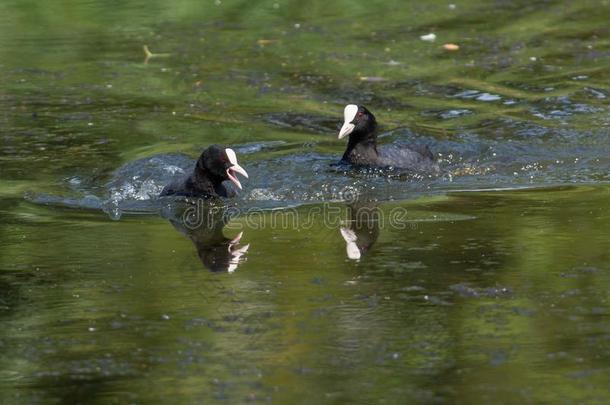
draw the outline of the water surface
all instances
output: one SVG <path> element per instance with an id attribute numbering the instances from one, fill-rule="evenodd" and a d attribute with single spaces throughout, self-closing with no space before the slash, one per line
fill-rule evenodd
<path id="1" fill-rule="evenodd" d="M 609 2 L 431 2 L 407 4 L 397 1 L 269 1 L 163 2 L 132 0 L 118 4 L 72 0 L 56 3 L 7 0 L 0 9 L 0 403 L 244 402 L 583 403 L 607 403 L 610 397 L 609 248 L 610 98 Z M 232 145 L 251 177 L 223 220 L 220 210 L 209 233 L 183 226 L 183 208 L 154 198 L 169 176 L 187 168 L 202 149 L 213 143 Z M 382 143 L 427 143 L 438 157 L 444 172 L 436 177 L 347 172 L 333 166 L 346 145 L 336 137 L 346 103 L 362 103 L 373 111 L 382 125 Z M 360 203 L 376 214 L 364 220 L 353 215 Z M 445 51 L 444 43 L 459 44 L 459 51 Z M 434 43 L 419 37 L 435 32 Z M 144 44 L 154 56 L 145 58 Z"/>

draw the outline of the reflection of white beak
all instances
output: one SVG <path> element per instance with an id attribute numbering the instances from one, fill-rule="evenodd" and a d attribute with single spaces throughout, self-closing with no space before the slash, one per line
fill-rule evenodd
<path id="1" fill-rule="evenodd" d="M 340 232 L 346 243 L 346 252 L 349 259 L 355 260 L 359 260 L 361 257 L 361 252 L 356 243 L 357 237 L 353 230 L 343 227 L 340 228 Z"/>
<path id="2" fill-rule="evenodd" d="M 243 231 L 242 231 L 234 238 L 229 242 L 229 245 L 234 245 L 239 243 L 243 235 Z"/>
<path id="3" fill-rule="evenodd" d="M 237 172 L 247 178 L 249 177 L 246 171 L 238 164 L 236 154 L 232 149 L 228 148 L 225 151 L 230 163 L 233 165 L 228 168 L 226 172 L 229 179 L 241 190 L 242 188 L 241 184 L 236 175 Z"/>
<path id="4" fill-rule="evenodd" d="M 344 123 L 338 135 L 338 139 L 342 139 L 344 137 L 348 135 L 354 130 L 355 126 L 352 122 L 355 118 L 358 111 L 358 106 L 353 104 L 345 106 L 344 113 Z"/>
<path id="5" fill-rule="evenodd" d="M 231 250 L 230 246 L 229 251 L 232 257 L 231 258 L 227 270 L 229 273 L 233 273 L 237 268 L 242 260 L 241 259 L 242 256 L 246 254 L 249 248 L 249 244 L 246 245 L 240 248 L 234 249 L 236 250 Z"/>

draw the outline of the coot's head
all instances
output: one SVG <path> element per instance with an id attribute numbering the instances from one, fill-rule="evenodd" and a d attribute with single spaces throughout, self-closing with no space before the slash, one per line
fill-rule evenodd
<path id="1" fill-rule="evenodd" d="M 367 108 L 353 104 L 348 104 L 344 110 L 344 123 L 339 133 L 338 138 L 341 139 L 351 134 L 359 134 L 366 135 L 374 132 L 376 128 L 376 120 L 374 116 Z"/>
<path id="2" fill-rule="evenodd" d="M 213 145 L 204 150 L 197 163 L 198 167 L 222 181 L 229 180 L 235 184 L 240 189 L 242 189 L 241 184 L 236 175 L 238 173 L 248 178 L 247 172 L 238 164 L 236 154 L 232 149 L 222 147 L 218 145 Z"/>

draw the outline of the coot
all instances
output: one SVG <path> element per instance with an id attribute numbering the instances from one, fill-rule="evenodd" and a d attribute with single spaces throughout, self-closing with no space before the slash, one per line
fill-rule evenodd
<path id="1" fill-rule="evenodd" d="M 374 115 L 364 106 L 350 104 L 344 108 L 344 123 L 338 135 L 339 140 L 349 135 L 348 146 L 340 162 L 360 166 L 391 168 L 430 173 L 439 173 L 439 167 L 430 149 L 425 145 L 417 145 L 401 146 L 391 145 L 377 146 L 377 123 Z"/>
<path id="2" fill-rule="evenodd" d="M 237 188 L 242 189 L 241 184 L 236 175 L 238 173 L 248 178 L 247 172 L 238 164 L 236 154 L 232 149 L 222 147 L 218 145 L 212 145 L 203 151 L 190 175 L 174 181 L 165 186 L 160 195 L 165 196 L 173 195 L 195 197 L 211 198 L 212 197 L 232 197 L 236 194 L 222 183 L 229 179 Z"/>

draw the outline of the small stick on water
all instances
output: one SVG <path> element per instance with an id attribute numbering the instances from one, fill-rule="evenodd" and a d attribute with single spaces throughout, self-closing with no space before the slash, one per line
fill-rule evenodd
<path id="1" fill-rule="evenodd" d="M 168 57 L 172 55 L 169 53 L 163 53 L 155 54 L 150 51 L 147 45 L 143 45 L 143 50 L 145 55 L 144 64 L 147 64 L 149 59 L 153 58 Z"/>

